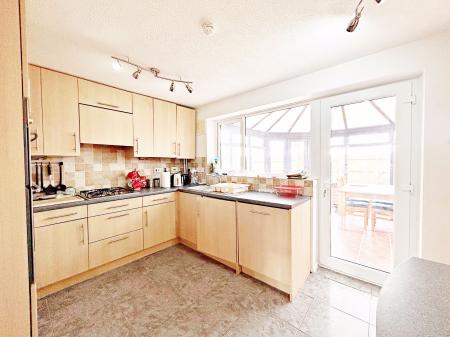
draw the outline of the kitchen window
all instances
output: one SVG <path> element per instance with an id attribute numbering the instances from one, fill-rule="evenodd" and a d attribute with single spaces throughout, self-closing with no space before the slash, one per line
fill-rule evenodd
<path id="1" fill-rule="evenodd" d="M 269 176 L 284 176 L 288 173 L 299 172 L 303 170 L 310 171 L 311 127 L 311 110 L 310 105 L 302 105 L 266 112 L 242 116 L 236 119 L 219 123 L 219 137 L 218 149 L 221 171 L 232 174 L 247 173 Z"/>

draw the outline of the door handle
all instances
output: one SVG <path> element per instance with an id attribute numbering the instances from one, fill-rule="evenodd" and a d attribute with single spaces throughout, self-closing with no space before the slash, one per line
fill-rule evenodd
<path id="1" fill-rule="evenodd" d="M 127 213 L 123 214 L 114 216 L 107 217 L 106 219 L 108 220 L 118 218 L 124 217 L 129 215 L 129 213 Z"/>
<path id="2" fill-rule="evenodd" d="M 136 138 L 136 154 L 139 154 L 139 138 Z"/>
<path id="3" fill-rule="evenodd" d="M 77 149 L 77 136 L 76 132 L 74 133 L 73 134 L 75 146 L 75 148 L 73 149 L 76 153 Z"/>

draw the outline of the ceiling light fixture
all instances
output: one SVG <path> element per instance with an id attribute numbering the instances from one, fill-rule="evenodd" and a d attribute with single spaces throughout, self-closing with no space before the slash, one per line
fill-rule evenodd
<path id="1" fill-rule="evenodd" d="M 133 72 L 132 76 L 134 79 L 138 79 L 140 74 L 142 70 L 140 68 L 136 68 L 138 69 L 134 72 Z"/>
<path id="2" fill-rule="evenodd" d="M 110 56 L 113 60 L 113 66 L 115 70 L 116 68 L 114 64 L 121 66 L 121 63 L 127 64 L 136 68 L 137 70 L 132 73 L 133 78 L 138 79 L 142 71 L 143 70 L 151 73 L 155 77 L 159 79 L 171 82 L 170 89 L 171 93 L 174 91 L 175 83 L 183 83 L 191 94 L 193 90 L 192 87 L 193 81 L 186 81 L 181 79 L 176 79 L 168 77 L 161 76 L 159 68 L 151 67 L 144 67 L 138 64 L 129 61 L 129 59 L 124 59 L 114 56 Z"/>
<path id="3" fill-rule="evenodd" d="M 350 22 L 347 27 L 347 32 L 354 32 L 358 25 L 363 11 L 365 7 L 363 6 L 361 7 L 362 4 L 364 0 L 360 0 L 358 4 L 355 9 L 355 15 Z M 376 3 L 379 4 L 383 1 L 381 0 L 375 0 Z"/>

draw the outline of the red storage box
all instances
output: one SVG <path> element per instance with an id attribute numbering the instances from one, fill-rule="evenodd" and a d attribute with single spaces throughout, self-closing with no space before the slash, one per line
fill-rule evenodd
<path id="1" fill-rule="evenodd" d="M 295 198 L 295 197 L 303 195 L 304 186 L 296 186 L 282 185 L 280 186 L 276 186 L 275 189 L 278 196 Z"/>

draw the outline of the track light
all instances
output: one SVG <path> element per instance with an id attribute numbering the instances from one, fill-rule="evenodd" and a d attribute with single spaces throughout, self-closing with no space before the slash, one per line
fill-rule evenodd
<path id="1" fill-rule="evenodd" d="M 363 6 L 360 10 L 361 3 L 362 5 L 363 0 L 360 0 L 355 10 L 355 15 L 350 22 L 347 28 L 347 32 L 353 32 L 357 27 L 359 23 L 360 18 L 364 9 L 364 7 Z"/>
<path id="2" fill-rule="evenodd" d="M 354 32 L 358 25 L 363 11 L 365 7 L 361 7 L 362 4 L 364 0 L 360 0 L 355 10 L 355 15 L 352 19 L 347 27 L 347 32 Z M 376 3 L 379 4 L 384 0 L 375 0 Z"/>
<path id="3" fill-rule="evenodd" d="M 142 70 L 140 68 L 136 68 L 138 69 L 134 72 L 133 72 L 132 76 L 134 79 L 138 79 L 140 74 Z"/>
<path id="4" fill-rule="evenodd" d="M 117 59 L 113 59 L 112 66 L 115 71 L 120 71 L 122 67 L 119 60 Z"/>
<path id="5" fill-rule="evenodd" d="M 162 80 L 171 82 L 169 89 L 172 93 L 175 89 L 175 83 L 181 83 L 185 85 L 188 92 L 192 94 L 193 90 L 191 86 L 193 82 L 184 80 L 181 77 L 176 79 L 176 78 L 162 76 L 159 69 L 155 67 L 147 67 L 131 62 L 128 57 L 126 59 L 113 56 L 110 57 L 114 60 L 112 64 L 115 70 L 119 70 L 122 68 L 122 64 L 126 64 L 131 66 L 136 69 L 132 74 L 133 79 L 138 79 L 142 71 L 146 71 L 152 74 L 156 78 Z"/>

